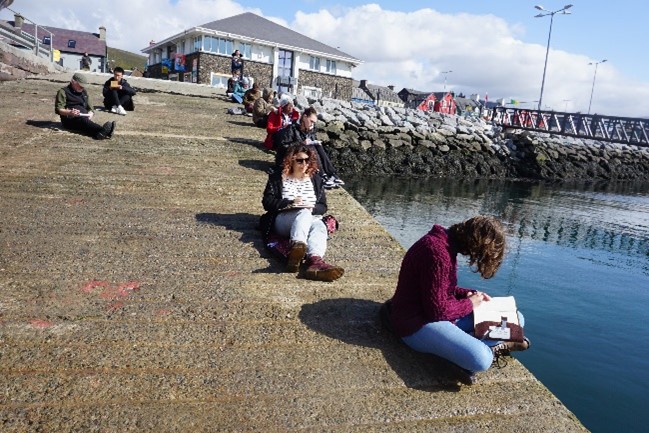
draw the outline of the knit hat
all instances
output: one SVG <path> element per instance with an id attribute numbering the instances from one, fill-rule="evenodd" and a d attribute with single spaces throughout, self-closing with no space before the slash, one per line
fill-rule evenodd
<path id="1" fill-rule="evenodd" d="M 72 81 L 73 80 L 80 84 L 82 87 L 88 84 L 88 81 L 84 74 L 79 73 L 75 73 L 72 77 Z"/>
<path id="2" fill-rule="evenodd" d="M 280 95 L 278 104 L 279 104 L 280 107 L 283 107 L 290 103 L 293 104 L 293 100 L 290 95 L 284 93 Z"/>

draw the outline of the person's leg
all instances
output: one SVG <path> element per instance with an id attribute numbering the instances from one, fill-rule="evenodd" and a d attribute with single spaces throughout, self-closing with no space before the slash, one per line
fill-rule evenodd
<path id="1" fill-rule="evenodd" d="M 417 351 L 436 355 L 450 361 L 464 369 L 473 372 L 485 371 L 491 366 L 493 359 L 493 353 L 490 347 L 467 333 L 455 325 L 447 321 L 428 323 L 415 333 L 402 339 L 408 346 Z"/>
<path id="2" fill-rule="evenodd" d="M 104 127 L 100 125 L 95 123 L 87 117 L 81 117 L 67 118 L 63 117 L 62 122 L 63 126 L 67 129 L 79 131 L 91 136 L 96 137 L 99 133 L 104 131 Z"/>
<path id="3" fill-rule="evenodd" d="M 132 99 L 131 95 L 127 94 L 123 94 L 119 96 L 119 105 L 123 107 L 125 110 L 129 111 L 133 111 L 133 106 Z"/>
<path id="4" fill-rule="evenodd" d="M 111 108 L 112 107 L 119 106 L 120 104 L 119 95 L 117 91 L 118 90 L 108 90 L 105 97 Z"/>
<path id="5" fill-rule="evenodd" d="M 318 155 L 320 165 L 324 173 L 329 177 L 336 177 L 336 171 L 327 154 L 322 145 L 313 145 Z"/>
<path id="6" fill-rule="evenodd" d="M 326 252 L 328 235 L 326 227 L 323 221 L 319 218 L 312 216 L 312 220 L 307 239 L 307 255 L 310 256 L 315 255 L 323 258 Z"/>
<path id="7" fill-rule="evenodd" d="M 287 237 L 291 237 L 291 229 L 297 215 L 298 211 L 285 211 L 277 214 L 274 225 L 274 229 L 276 233 L 280 236 Z"/>

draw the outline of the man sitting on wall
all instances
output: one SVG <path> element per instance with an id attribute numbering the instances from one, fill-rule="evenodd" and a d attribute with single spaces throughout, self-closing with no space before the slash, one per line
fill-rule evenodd
<path id="1" fill-rule="evenodd" d="M 88 96 L 87 92 L 84 87 L 88 84 L 86 77 L 80 73 L 75 73 L 72 78 L 68 86 L 61 88 L 56 95 L 55 104 L 55 112 L 60 116 L 63 127 L 70 130 L 78 131 L 91 136 L 96 139 L 106 139 L 112 137 L 115 126 L 115 121 L 107 122 L 102 126 L 93 122 L 92 119 L 94 114 Z"/>
<path id="2" fill-rule="evenodd" d="M 110 112 L 122 115 L 126 115 L 126 111 L 134 111 L 134 105 L 132 97 L 137 93 L 123 77 L 124 71 L 122 67 L 116 67 L 113 72 L 114 76 L 105 82 L 103 87 L 104 105 L 107 110 L 110 109 Z"/>

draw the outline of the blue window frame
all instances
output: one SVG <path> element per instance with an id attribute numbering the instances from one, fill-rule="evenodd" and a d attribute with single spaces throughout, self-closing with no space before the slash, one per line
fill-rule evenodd
<path id="1" fill-rule="evenodd" d="M 44 36 L 42 42 L 43 45 L 51 45 L 51 36 Z"/>
<path id="2" fill-rule="evenodd" d="M 76 48 L 76 40 L 71 40 L 73 39 L 69 40 L 68 41 L 67 47 L 70 48 Z"/>

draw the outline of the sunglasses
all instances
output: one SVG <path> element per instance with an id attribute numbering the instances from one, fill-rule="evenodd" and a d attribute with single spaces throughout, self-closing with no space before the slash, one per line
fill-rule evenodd
<path id="1" fill-rule="evenodd" d="M 295 158 L 294 161 L 299 164 L 307 163 L 309 160 L 309 158 Z"/>

